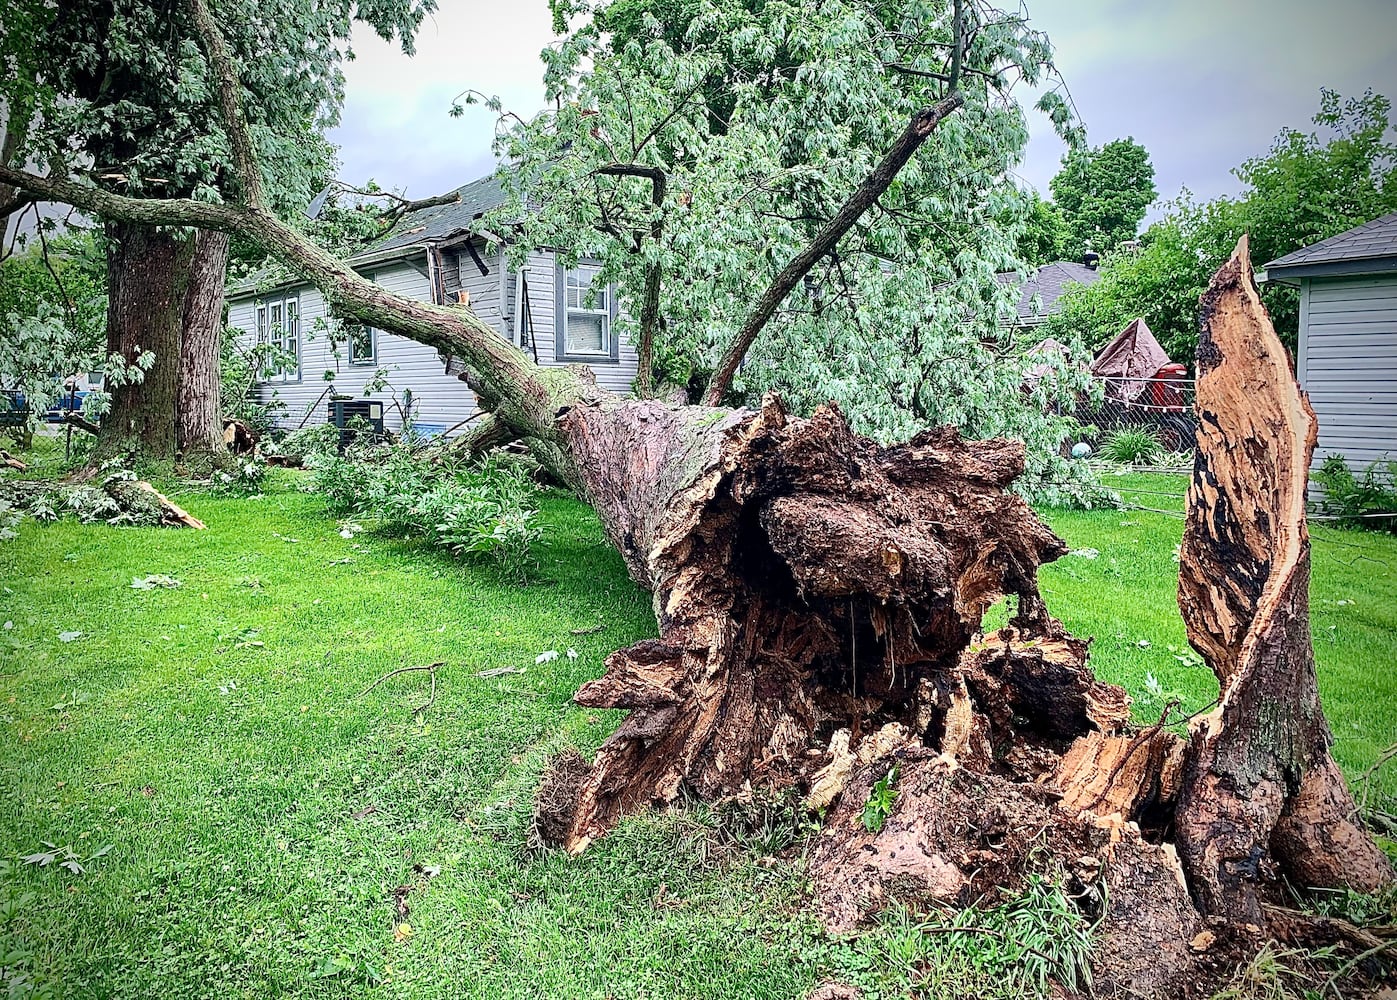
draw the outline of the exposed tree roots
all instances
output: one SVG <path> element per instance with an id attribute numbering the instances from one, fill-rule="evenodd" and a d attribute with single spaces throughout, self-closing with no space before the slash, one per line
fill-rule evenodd
<path id="1" fill-rule="evenodd" d="M 713 801 L 798 791 L 812 809 L 829 808 L 812 863 L 820 913 L 831 930 L 849 930 L 892 901 L 958 906 L 1013 893 L 1036 871 L 1066 882 L 1099 905 L 1098 985 L 1107 995 L 1194 996 L 1227 977 L 1268 932 L 1263 902 L 1277 903 L 1282 870 L 1308 885 L 1377 887 L 1392 877 L 1385 859 L 1352 818 L 1352 802 L 1328 754 L 1309 645 L 1303 495 L 1313 431 L 1293 422 L 1308 412 L 1287 370 L 1238 345 L 1275 338 L 1254 291 L 1243 245 L 1208 293 L 1202 365 L 1200 455 L 1192 496 L 1180 594 L 1192 641 L 1223 681 L 1222 706 L 1185 740 L 1162 725 L 1135 727 L 1125 691 L 1093 679 L 1086 646 L 1050 617 L 1037 590 L 1036 570 L 1066 548 L 1007 487 L 1022 470 L 1022 447 L 1005 441 L 965 441 L 944 427 L 887 449 L 853 433 L 835 408 L 793 420 L 772 397 L 755 413 L 664 406 L 655 402 L 580 402 L 559 423 L 584 488 L 636 580 L 653 592 L 661 635 L 609 656 L 605 673 L 576 692 L 579 705 L 631 710 L 590 764 L 571 754 L 545 779 L 535 819 L 540 838 L 579 852 L 629 812 L 674 801 L 685 789 Z M 872 785 L 897 766 L 897 797 L 885 824 L 874 833 L 861 820 Z M 1010 624 L 981 638 L 983 614 L 1003 596 L 1011 600 Z M 1232 416 L 1246 408 L 1252 441 L 1238 446 Z"/>

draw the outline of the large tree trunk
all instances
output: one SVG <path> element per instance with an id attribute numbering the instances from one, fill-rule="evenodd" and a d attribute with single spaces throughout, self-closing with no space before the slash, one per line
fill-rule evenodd
<path id="1" fill-rule="evenodd" d="M 136 223 L 116 223 L 108 225 L 108 354 L 116 353 L 130 366 L 143 351 L 154 354 L 154 363 L 141 380 L 113 386 L 111 410 L 104 419 L 97 454 L 99 458 L 133 456 L 143 461 L 185 461 L 201 468 L 216 460 L 223 452 L 219 399 L 219 357 L 224 289 L 229 239 L 226 233 L 200 231 L 195 235 Z"/>
<path id="2" fill-rule="evenodd" d="M 229 244 L 228 234 L 202 230 L 197 232 L 183 311 L 183 332 L 180 350 L 176 439 L 186 465 L 205 465 L 215 463 L 224 451 L 220 405 L 220 354 L 223 325 L 224 290 Z"/>
<path id="3" fill-rule="evenodd" d="M 144 352 L 153 353 L 153 364 L 140 380 L 125 379 L 111 388 L 112 407 L 104 419 L 97 451 L 98 458 L 134 456 L 142 460 L 169 461 L 176 457 L 181 347 L 185 300 L 195 239 L 179 231 L 136 223 L 108 223 L 108 319 L 107 350 L 131 367 Z"/>
<path id="4" fill-rule="evenodd" d="M 1204 911 L 1260 924 L 1262 896 L 1275 884 L 1277 864 L 1298 886 L 1375 889 L 1392 879 L 1392 870 L 1371 837 L 1356 824 L 1354 803 L 1329 752 L 1331 738 L 1320 704 L 1309 623 L 1310 546 L 1305 517 L 1306 481 L 1316 439 L 1316 417 L 1291 373 L 1289 360 L 1260 301 L 1243 237 L 1230 261 L 1218 273 L 1204 297 L 1197 360 L 1198 446 L 1181 557 L 1179 600 L 1190 641 L 1217 676 L 1222 690 L 1219 708 L 1198 724 L 1189 750 L 1177 819 L 1178 841 L 1193 892 Z"/>
<path id="5" fill-rule="evenodd" d="M 965 442 L 950 428 L 924 434 L 901 446 L 885 449 L 853 433 L 837 409 L 824 408 L 808 419 L 791 419 L 771 397 L 758 413 L 632 402 L 583 404 L 569 408 L 560 425 L 586 494 L 638 583 L 652 591 L 661 635 L 610 656 L 605 675 L 577 693 L 580 705 L 631 709 L 633 713 L 599 753 L 570 805 L 552 796 L 570 815 L 546 819 L 570 850 L 580 850 L 629 810 L 673 800 L 685 786 L 712 800 L 757 788 L 810 790 L 814 773 L 830 763 L 829 739 L 847 729 L 853 750 L 887 726 L 934 745 L 956 727 L 955 708 L 968 680 L 1006 702 L 994 730 L 1012 754 L 1014 711 L 1036 715 L 1034 741 L 1065 745 L 1098 725 L 1113 729 L 1127 721 L 1124 692 L 1093 683 L 1083 670 L 1084 643 L 1054 663 L 1039 649 L 1027 658 L 968 678 L 962 662 L 987 608 L 1007 593 L 1017 600 L 1016 626 L 1033 637 L 1058 636 L 1037 592 L 1036 567 L 1066 549 L 1007 487 L 1022 470 L 1023 446 L 1005 441 Z"/>

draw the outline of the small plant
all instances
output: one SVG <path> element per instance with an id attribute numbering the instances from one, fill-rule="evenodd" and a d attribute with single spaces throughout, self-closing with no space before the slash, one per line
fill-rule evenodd
<path id="1" fill-rule="evenodd" d="M 318 462 L 337 455 L 339 444 L 339 428 L 328 422 L 300 428 L 288 434 L 279 442 L 266 446 L 269 453 L 282 457 L 291 465 L 310 467 Z"/>
<path id="2" fill-rule="evenodd" d="M 870 832 L 881 832 L 899 794 L 894 787 L 900 775 L 900 768 L 895 764 L 884 777 L 875 782 L 869 797 L 864 806 L 862 814 L 863 826 Z"/>
<path id="3" fill-rule="evenodd" d="M 1317 501 L 1320 514 L 1337 518 L 1344 526 L 1387 531 L 1397 533 L 1397 459 L 1373 463 L 1359 476 L 1355 475 L 1341 455 L 1329 455 L 1312 477 L 1324 488 Z"/>
<path id="4" fill-rule="evenodd" d="M 1160 442 L 1150 431 L 1143 429 L 1122 429 L 1114 432 L 1103 442 L 1101 454 L 1104 458 L 1113 462 L 1132 465 L 1149 465 L 1158 461 L 1164 450 Z"/>
<path id="5" fill-rule="evenodd" d="M 249 496 L 261 493 L 267 475 L 268 467 L 264 459 L 256 455 L 237 458 L 231 468 L 215 472 L 211 480 L 213 488 L 216 492 L 236 496 Z"/>
<path id="6" fill-rule="evenodd" d="M 355 445 L 343 455 L 330 456 L 316 463 L 314 486 L 332 514 L 375 519 L 383 530 L 402 535 L 419 535 L 454 554 L 488 557 L 508 580 L 524 582 L 536 566 L 531 551 L 541 534 L 532 500 L 534 490 L 526 477 L 492 460 L 473 466 L 426 463 L 406 448 L 380 445 Z"/>

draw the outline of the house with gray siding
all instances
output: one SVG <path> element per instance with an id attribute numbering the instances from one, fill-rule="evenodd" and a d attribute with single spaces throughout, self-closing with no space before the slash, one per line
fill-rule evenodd
<path id="1" fill-rule="evenodd" d="M 565 269 L 553 250 L 530 251 L 522 268 L 510 267 L 502 238 L 482 228 L 481 218 L 505 201 L 498 180 L 491 175 L 456 189 L 460 201 L 407 214 L 386 236 L 349 261 L 358 273 L 399 294 L 427 302 L 467 306 L 500 334 L 546 365 L 588 364 L 600 384 L 621 394 L 629 392 L 637 369 L 637 354 L 622 327 L 614 286 L 590 288 L 599 268 L 584 263 Z M 268 373 L 255 387 L 259 400 L 284 404 L 277 421 L 288 429 L 327 421 L 331 398 L 374 399 L 382 402 L 385 426 L 400 431 L 406 414 L 420 432 L 453 434 L 478 411 L 473 393 L 453 374 L 459 367 L 429 346 L 335 316 L 317 287 L 297 280 L 274 284 L 249 280 L 228 289 L 229 325 L 243 332 L 240 344 L 273 343 L 291 359 L 283 371 Z"/>
<path id="2" fill-rule="evenodd" d="M 1307 393 L 1319 421 L 1316 465 L 1329 455 L 1341 454 L 1355 471 L 1365 469 L 1376 461 L 1397 459 L 1397 212 L 1299 250 L 1266 264 L 1262 280 L 1298 286 L 1301 295 L 1296 367 L 1297 378 Z"/>

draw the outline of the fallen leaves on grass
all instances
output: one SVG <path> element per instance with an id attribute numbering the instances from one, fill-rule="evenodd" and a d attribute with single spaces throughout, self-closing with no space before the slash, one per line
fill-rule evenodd
<path id="1" fill-rule="evenodd" d="M 145 577 L 133 577 L 130 589 L 145 590 L 178 588 L 182 584 L 177 579 L 163 574 L 150 574 Z"/>

